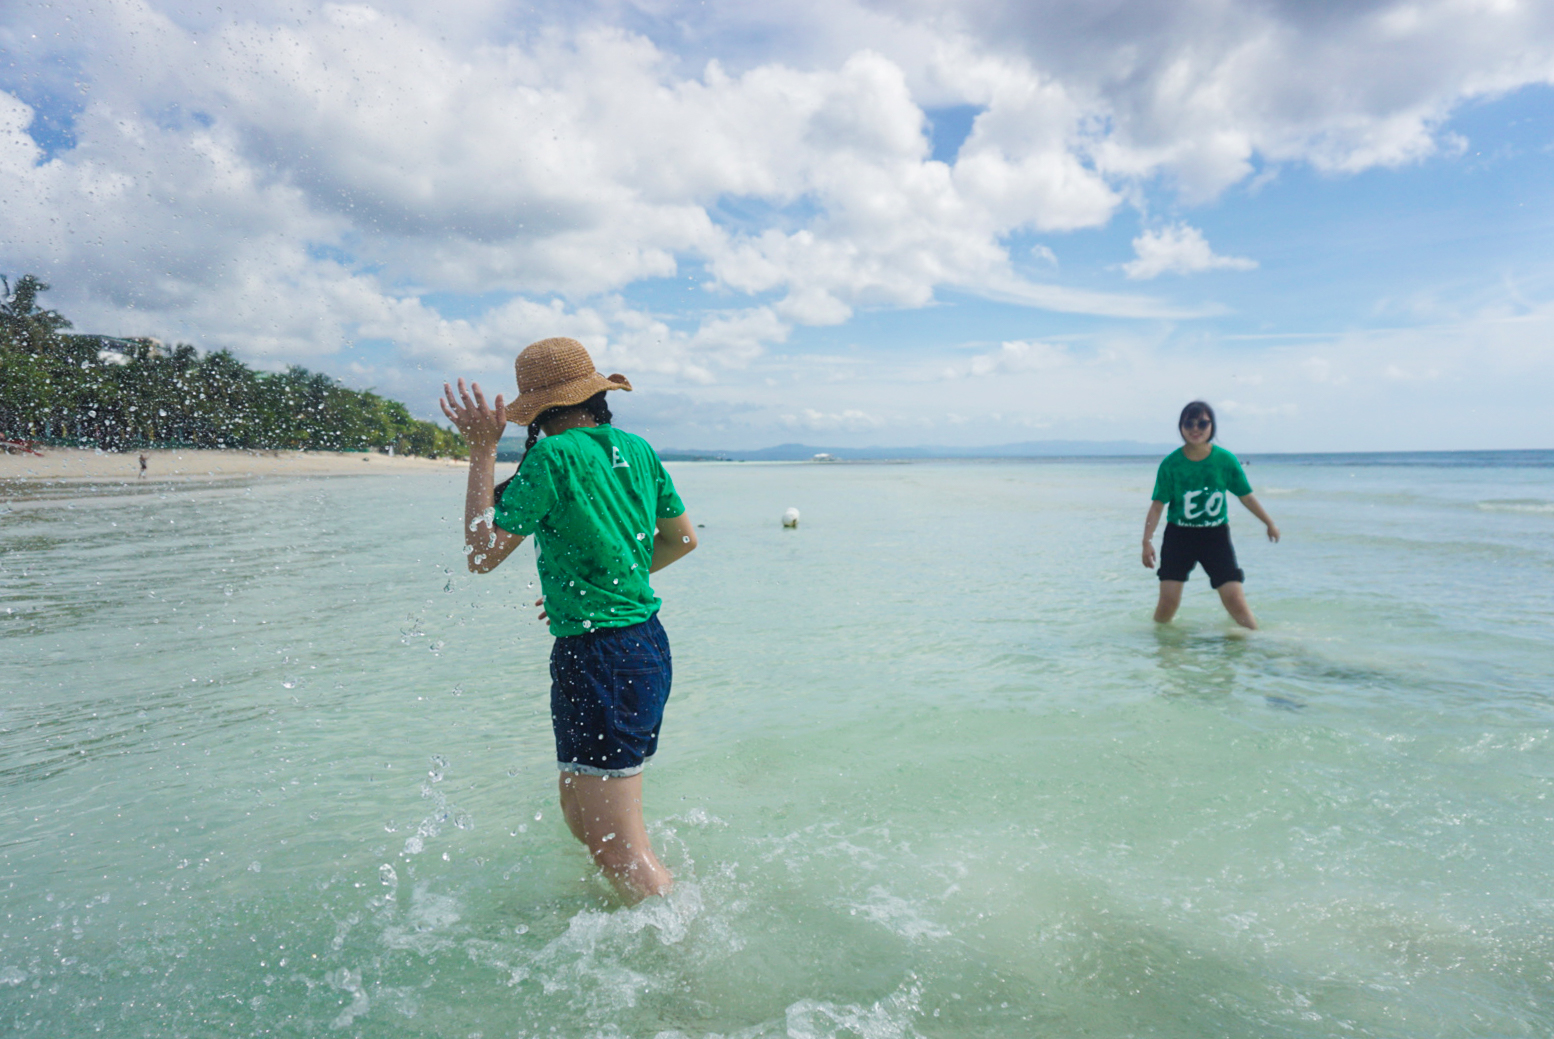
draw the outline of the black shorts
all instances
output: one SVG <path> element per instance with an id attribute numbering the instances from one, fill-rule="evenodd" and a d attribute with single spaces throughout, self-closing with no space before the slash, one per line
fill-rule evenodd
<path id="1" fill-rule="evenodd" d="M 1227 582 L 1244 580 L 1244 573 L 1238 566 L 1227 523 L 1209 527 L 1188 527 L 1167 523 L 1163 537 L 1157 575 L 1160 580 L 1185 581 L 1195 566 L 1201 563 L 1210 580 L 1211 587 L 1216 589 Z"/>

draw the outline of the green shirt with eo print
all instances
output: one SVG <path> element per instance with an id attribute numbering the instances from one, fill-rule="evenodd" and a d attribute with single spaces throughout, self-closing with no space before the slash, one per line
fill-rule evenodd
<path id="1" fill-rule="evenodd" d="M 1239 497 L 1252 493 L 1252 488 L 1236 456 L 1226 449 L 1212 444 L 1209 456 L 1197 462 L 1187 458 L 1183 449 L 1177 449 L 1161 461 L 1151 500 L 1168 503 L 1167 522 L 1178 526 L 1211 527 L 1228 523 L 1229 496 Z"/>
<path id="2" fill-rule="evenodd" d="M 495 506 L 494 525 L 517 535 L 535 535 L 537 565 L 551 634 L 560 637 L 644 622 L 661 606 L 648 581 L 657 519 L 679 516 L 686 510 L 653 448 L 642 438 L 607 425 L 573 428 L 538 440 Z"/>

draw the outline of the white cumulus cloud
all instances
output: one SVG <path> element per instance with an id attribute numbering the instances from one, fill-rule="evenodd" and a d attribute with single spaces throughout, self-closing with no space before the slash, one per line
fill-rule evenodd
<path id="1" fill-rule="evenodd" d="M 1005 341 L 997 351 L 973 356 L 969 366 L 969 374 L 973 376 L 1034 371 L 1058 368 L 1069 364 L 1071 359 L 1068 353 L 1061 347 L 1041 342 Z"/>
<path id="2" fill-rule="evenodd" d="M 1132 242 L 1137 258 L 1123 265 L 1127 278 L 1145 281 L 1166 273 L 1187 274 L 1211 270 L 1251 270 L 1258 266 L 1257 261 L 1243 257 L 1222 256 L 1214 253 L 1200 231 L 1184 224 L 1175 224 L 1156 230 L 1147 230 Z"/>
<path id="3" fill-rule="evenodd" d="M 856 409 L 843 409 L 836 412 L 824 412 L 811 408 L 806 408 L 797 413 L 783 414 L 780 418 L 782 424 L 790 428 L 811 431 L 840 431 L 857 432 L 877 429 L 886 423 L 881 417 Z"/>

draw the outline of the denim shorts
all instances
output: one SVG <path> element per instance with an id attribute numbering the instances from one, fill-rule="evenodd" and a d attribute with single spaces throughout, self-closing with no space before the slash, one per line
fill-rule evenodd
<path id="1" fill-rule="evenodd" d="M 656 614 L 644 622 L 626 627 L 601 629 L 555 640 L 551 656 L 551 708 L 559 771 L 624 778 L 641 772 L 646 761 L 654 754 L 672 678 L 670 646 Z"/>

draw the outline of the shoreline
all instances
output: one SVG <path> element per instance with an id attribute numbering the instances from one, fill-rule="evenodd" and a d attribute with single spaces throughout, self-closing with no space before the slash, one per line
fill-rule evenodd
<path id="1" fill-rule="evenodd" d="M 393 475 L 447 471 L 467 465 L 461 460 L 382 455 L 375 452 L 339 452 L 284 450 L 157 449 L 108 452 L 89 448 L 41 447 L 41 455 L 0 453 L 0 498 L 54 497 L 62 491 L 84 492 L 121 490 L 137 486 L 197 485 L 264 477 Z M 148 464 L 143 476 L 140 471 L 139 456 L 144 453 Z"/>

